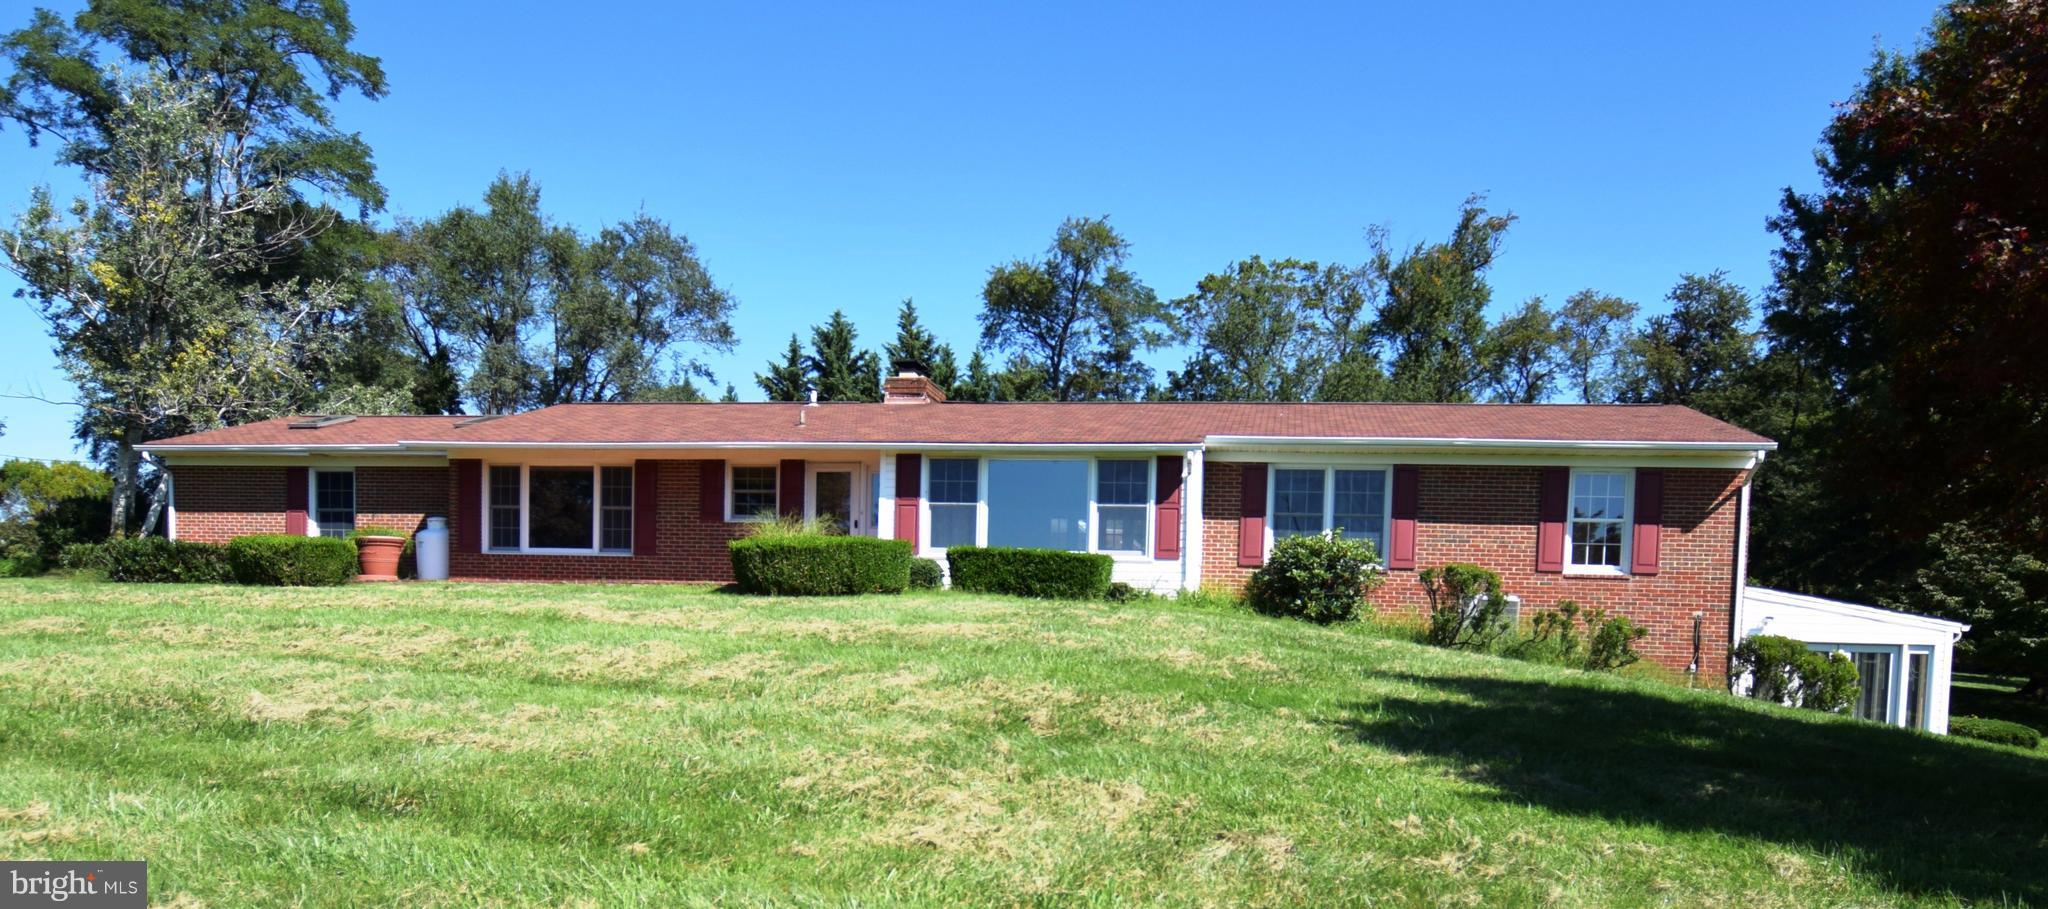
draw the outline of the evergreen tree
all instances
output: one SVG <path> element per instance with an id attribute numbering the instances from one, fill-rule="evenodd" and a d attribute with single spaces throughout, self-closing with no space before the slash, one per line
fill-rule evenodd
<path id="1" fill-rule="evenodd" d="M 770 362 L 766 374 L 757 374 L 756 381 L 769 401 L 798 402 L 807 400 L 811 378 L 802 347 L 796 335 L 792 334 L 786 353 L 780 362 Z"/>
<path id="2" fill-rule="evenodd" d="M 821 401 L 850 402 L 872 402 L 881 400 L 881 368 L 879 359 L 874 353 L 858 350 L 856 329 L 840 310 L 835 310 L 825 325 L 813 328 L 812 352 L 804 361 L 806 369 L 816 384 Z"/>
<path id="3" fill-rule="evenodd" d="M 884 353 L 887 360 L 913 359 L 924 364 L 928 371 L 929 378 L 950 398 L 955 397 L 955 386 L 958 380 L 954 350 L 948 345 L 938 342 L 934 335 L 921 325 L 913 302 L 906 297 L 899 312 L 898 333 L 895 340 L 885 346 Z"/>

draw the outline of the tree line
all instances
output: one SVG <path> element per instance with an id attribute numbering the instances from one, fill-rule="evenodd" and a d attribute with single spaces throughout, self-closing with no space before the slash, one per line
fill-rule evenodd
<path id="1" fill-rule="evenodd" d="M 1716 270 L 1677 276 L 1660 312 L 1594 289 L 1514 305 L 1495 318 L 1488 274 L 1516 218 L 1468 198 L 1446 237 L 1401 246 L 1374 229 L 1354 264 L 1248 257 L 1225 265 L 1178 299 L 1163 299 L 1133 271 L 1131 245 L 1103 216 L 1067 219 L 1043 251 L 988 268 L 972 348 L 958 351 L 929 331 L 906 299 L 891 341 L 869 350 L 841 311 L 799 336 L 754 379 L 769 399 L 877 400 L 887 360 L 919 359 L 953 400 L 1604 401 L 1686 404 L 1781 442 L 1757 476 L 1752 570 L 1759 581 L 1972 620 L 1974 659 L 2048 679 L 2048 368 L 2048 249 L 2038 241 L 2048 209 L 2041 113 L 2048 110 L 2048 1 L 1955 0 L 1910 53 L 1881 53 L 1822 135 L 1817 193 L 1787 192 L 1767 225 L 1778 239 L 1771 284 L 1755 296 Z M 69 21 L 44 10 L 1 40 L 0 122 L 55 150 L 91 187 L 74 201 L 38 187 L 0 242 L 79 394 L 78 434 L 113 475 L 112 527 L 127 529 L 146 470 L 134 447 L 144 439 L 295 412 L 497 412 L 571 401 L 701 400 L 716 383 L 702 357 L 733 348 L 733 295 L 719 286 L 687 236 L 653 213 L 631 212 L 591 232 L 552 219 L 532 178 L 503 172 L 470 204 L 421 220 L 373 221 L 388 202 L 367 143 L 335 123 L 330 105 L 346 94 L 376 100 L 388 91 L 379 59 L 358 51 L 344 4 L 95 0 Z M 1161 374 L 1151 361 L 1169 347 L 1189 354 Z"/>

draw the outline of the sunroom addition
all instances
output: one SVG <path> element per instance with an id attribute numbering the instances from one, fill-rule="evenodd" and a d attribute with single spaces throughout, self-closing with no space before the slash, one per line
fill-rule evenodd
<path id="1" fill-rule="evenodd" d="M 1941 733 L 1947 733 L 1953 645 L 1969 627 L 1961 623 L 1758 587 L 1746 587 L 1736 618 L 1738 636 L 1775 635 L 1801 641 L 1814 651 L 1848 653 L 1859 675 L 1859 694 L 1849 711 L 1860 719 Z"/>

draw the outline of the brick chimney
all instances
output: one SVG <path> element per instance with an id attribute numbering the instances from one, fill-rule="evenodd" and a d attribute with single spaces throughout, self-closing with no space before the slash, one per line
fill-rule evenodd
<path id="1" fill-rule="evenodd" d="M 891 367 L 894 374 L 883 380 L 884 404 L 912 404 L 941 403 L 945 401 L 945 393 L 929 378 L 927 367 L 918 360 L 906 358 L 892 361 Z"/>

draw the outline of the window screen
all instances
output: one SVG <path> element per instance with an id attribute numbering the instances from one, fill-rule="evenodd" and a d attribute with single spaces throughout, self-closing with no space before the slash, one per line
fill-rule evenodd
<path id="1" fill-rule="evenodd" d="M 1321 469 L 1281 469 L 1273 470 L 1274 495 L 1273 516 L 1273 532 L 1276 537 L 1320 534 L 1324 529 L 1324 491 L 1325 471 Z"/>
<path id="2" fill-rule="evenodd" d="M 1088 462 L 1084 460 L 991 460 L 988 464 L 988 545 L 1080 551 L 1087 550 L 1088 486 Z"/>
<path id="3" fill-rule="evenodd" d="M 314 471 L 315 521 L 319 535 L 326 537 L 347 537 L 355 528 L 355 474 L 351 471 Z"/>
<path id="4" fill-rule="evenodd" d="M 1571 543 L 1570 553 L 1572 565 L 1622 567 L 1627 474 L 1619 472 L 1577 472 L 1572 475 L 1572 494 L 1570 516 Z"/>
<path id="5" fill-rule="evenodd" d="M 957 459 L 931 459 L 928 469 L 928 490 L 930 521 L 929 543 L 932 548 L 943 549 L 952 546 L 973 546 L 976 540 L 976 514 L 978 495 L 978 460 Z"/>
<path id="6" fill-rule="evenodd" d="M 601 471 L 601 548 L 607 551 L 631 551 L 633 547 L 633 495 L 634 473 L 631 467 L 603 467 Z"/>
<path id="7" fill-rule="evenodd" d="M 1097 502 L 1098 522 L 1097 547 L 1099 551 L 1145 552 L 1147 547 L 1148 503 L 1150 492 L 1148 473 L 1149 460 L 1104 460 L 1097 462 Z"/>
<path id="8" fill-rule="evenodd" d="M 1334 485 L 1332 526 L 1347 538 L 1369 542 L 1376 556 L 1384 558 L 1387 471 L 1383 470 L 1349 470 L 1339 469 L 1334 471 Z"/>
<path id="9" fill-rule="evenodd" d="M 521 546 L 520 527 L 520 468 L 513 466 L 493 466 L 489 471 L 490 548 L 517 550 Z"/>
<path id="10" fill-rule="evenodd" d="M 594 489 L 592 471 L 587 467 L 533 467 L 529 469 L 528 512 L 528 547 L 540 549 L 590 549 L 593 539 Z"/>
<path id="11" fill-rule="evenodd" d="M 777 466 L 736 466 L 732 468 L 731 509 L 732 516 L 737 519 L 762 518 L 774 519 L 777 509 Z"/>

